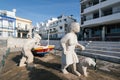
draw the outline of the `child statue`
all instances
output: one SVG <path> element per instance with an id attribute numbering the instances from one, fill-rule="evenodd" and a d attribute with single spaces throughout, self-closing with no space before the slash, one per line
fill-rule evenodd
<path id="1" fill-rule="evenodd" d="M 77 71 L 76 67 L 76 63 L 78 63 L 79 62 L 76 52 L 74 51 L 76 46 L 80 48 L 81 50 L 85 50 L 85 47 L 78 43 L 76 32 L 77 34 L 80 30 L 80 28 L 79 23 L 75 22 L 72 22 L 70 25 L 70 32 L 65 35 L 61 40 L 61 44 L 63 48 L 62 58 L 61 61 L 62 67 L 62 71 L 64 74 L 68 74 L 68 71 L 66 69 L 68 66 L 72 64 L 73 68 L 74 75 L 75 73 L 77 76 L 81 76 L 81 74 Z"/>
<path id="2" fill-rule="evenodd" d="M 28 68 L 30 64 L 31 66 L 31 63 L 33 67 L 33 63 L 34 57 L 31 51 L 32 48 L 34 48 L 39 44 L 40 44 L 41 37 L 38 35 L 40 34 L 34 33 L 34 38 L 28 39 L 30 40 L 26 42 L 22 48 L 22 57 L 19 64 L 19 67 L 26 66 L 27 63 L 28 66 Z"/>

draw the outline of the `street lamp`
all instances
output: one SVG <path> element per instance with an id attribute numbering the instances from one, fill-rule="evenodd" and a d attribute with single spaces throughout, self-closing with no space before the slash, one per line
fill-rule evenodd
<path id="1" fill-rule="evenodd" d="M 45 27 L 46 32 L 47 30 L 48 38 L 48 44 L 46 45 L 49 45 L 49 33 L 50 35 L 49 31 L 49 27 Z"/>

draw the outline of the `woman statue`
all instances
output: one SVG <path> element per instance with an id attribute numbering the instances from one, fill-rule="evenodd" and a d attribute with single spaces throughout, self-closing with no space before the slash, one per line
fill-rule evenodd
<path id="1" fill-rule="evenodd" d="M 63 48 L 62 58 L 61 62 L 62 60 L 61 65 L 62 63 L 62 71 L 64 74 L 68 74 L 68 71 L 66 69 L 68 66 L 72 64 L 73 66 L 73 70 L 74 74 L 78 75 L 76 76 L 81 76 L 81 75 L 76 69 L 76 63 L 80 62 L 79 61 L 77 55 L 74 50 L 75 50 L 75 48 L 76 46 L 80 48 L 81 50 L 85 50 L 85 47 L 78 43 L 76 32 L 77 34 L 80 30 L 80 28 L 79 23 L 75 22 L 72 22 L 70 25 L 70 32 L 65 35 L 61 40 L 61 44 Z"/>

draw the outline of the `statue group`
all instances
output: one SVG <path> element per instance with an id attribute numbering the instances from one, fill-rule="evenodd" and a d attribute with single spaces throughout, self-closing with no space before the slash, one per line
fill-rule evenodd
<path id="1" fill-rule="evenodd" d="M 79 63 L 82 65 L 82 69 L 85 76 L 87 76 L 87 66 L 93 65 L 94 67 L 96 63 L 90 58 L 85 58 L 81 61 L 79 60 L 77 55 L 75 51 L 76 46 L 77 47 L 81 50 L 85 50 L 85 47 L 82 45 L 78 43 L 77 37 L 76 33 L 80 32 L 80 27 L 79 23 L 75 22 L 72 22 L 70 26 L 70 32 L 65 35 L 61 40 L 61 42 L 60 40 L 63 49 L 61 59 L 61 70 L 63 74 L 68 74 L 69 72 L 68 73 L 67 69 L 71 64 L 72 66 L 73 70 L 72 68 L 74 74 L 78 75 L 76 76 L 81 76 L 81 73 L 78 71 L 76 70 L 78 70 L 76 64 Z M 41 37 L 37 34 L 34 34 L 34 38 L 32 38 L 27 42 L 25 44 L 22 49 L 22 53 L 23 55 L 20 61 L 19 65 L 20 67 L 25 66 L 26 66 L 27 63 L 28 65 L 32 63 L 33 63 L 33 59 L 34 57 L 31 51 L 31 49 L 35 47 L 36 45 L 40 44 Z M 89 65 L 86 65 L 87 64 Z"/>

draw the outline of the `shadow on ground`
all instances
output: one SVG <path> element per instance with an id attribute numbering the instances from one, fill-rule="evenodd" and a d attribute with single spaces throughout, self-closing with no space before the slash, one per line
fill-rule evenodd
<path id="1" fill-rule="evenodd" d="M 30 69 L 29 76 L 30 80 L 64 80 L 62 79 L 61 78 L 57 76 L 53 73 L 44 69 L 39 69 L 35 68 L 31 70 Z"/>

